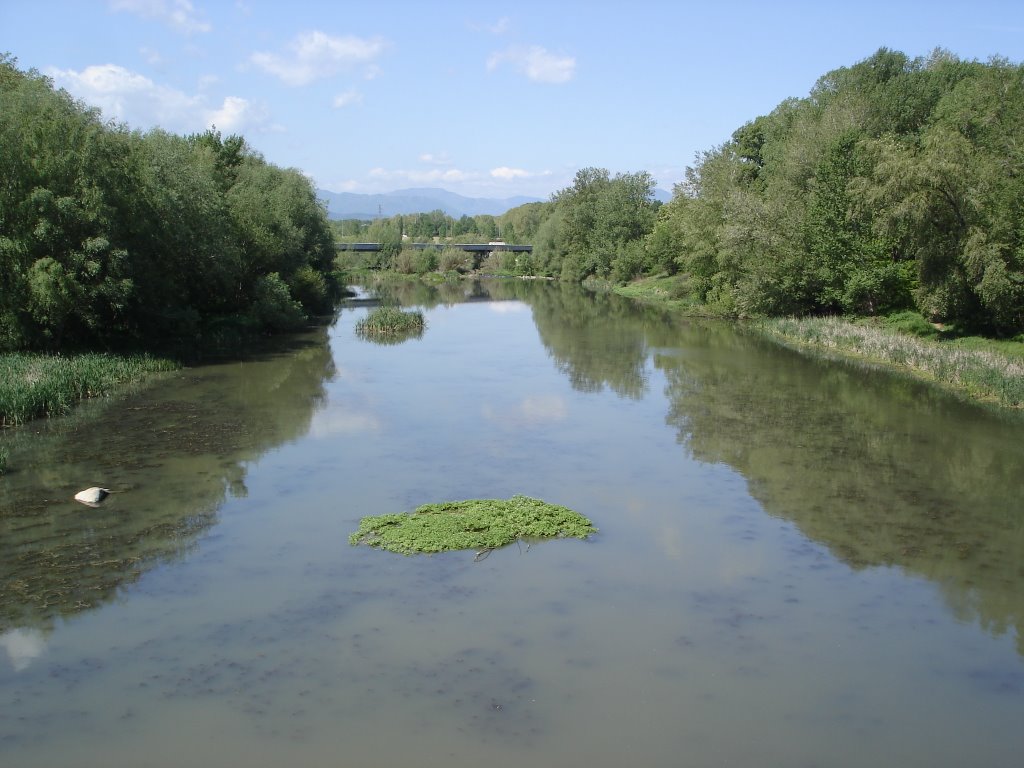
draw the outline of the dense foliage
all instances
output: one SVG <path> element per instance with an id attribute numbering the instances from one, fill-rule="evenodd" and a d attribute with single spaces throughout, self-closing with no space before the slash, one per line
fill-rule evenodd
<path id="1" fill-rule="evenodd" d="M 1001 336 L 1024 332 L 1024 67 L 996 58 L 987 63 L 961 61 L 941 49 L 917 59 L 883 48 L 863 62 L 825 74 L 806 98 L 785 100 L 775 110 L 740 127 L 726 143 L 701 154 L 670 202 L 659 208 L 652 198 L 653 185 L 646 173 L 610 176 L 602 169 L 580 170 L 572 187 L 557 193 L 551 202 L 509 211 L 504 218 L 530 221 L 520 229 L 534 245 L 534 272 L 576 280 L 592 276 L 624 282 L 637 276 L 679 273 L 697 299 L 719 312 L 739 315 L 878 314 L 911 309 L 932 320 Z"/>
<path id="2" fill-rule="evenodd" d="M 676 244 L 680 268 L 690 275 L 701 300 L 738 314 L 878 313 L 912 307 L 929 318 L 1003 334 L 1024 332 L 1024 70 L 1003 60 L 964 62 L 941 50 L 917 60 L 882 48 L 867 60 L 822 76 L 807 98 L 786 100 L 771 113 L 742 126 L 727 143 L 703 154 L 664 210 L 651 238 Z"/>
<path id="3" fill-rule="evenodd" d="M 310 314 L 330 310 L 338 289 L 332 277 L 334 247 L 325 212 L 303 174 L 269 165 L 238 136 L 223 137 L 216 129 L 184 138 L 156 130 L 144 134 L 110 123 L 35 72 L 21 72 L 10 57 L 0 57 L 0 300 L 0 351 L 34 348 L 57 350 L 71 346 L 167 345 L 188 348 L 232 329 L 275 330 L 296 327 Z"/>

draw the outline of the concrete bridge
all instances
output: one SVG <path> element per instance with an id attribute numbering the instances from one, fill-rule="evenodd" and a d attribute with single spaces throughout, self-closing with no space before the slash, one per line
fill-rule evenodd
<path id="1" fill-rule="evenodd" d="M 501 242 L 485 243 L 403 243 L 403 247 L 410 247 L 420 250 L 431 248 L 441 249 L 450 247 L 473 253 L 501 251 L 518 252 L 532 252 L 533 245 L 512 245 Z M 381 243 L 370 242 L 366 243 L 344 243 L 338 242 L 334 244 L 339 251 L 380 251 L 383 247 Z"/>

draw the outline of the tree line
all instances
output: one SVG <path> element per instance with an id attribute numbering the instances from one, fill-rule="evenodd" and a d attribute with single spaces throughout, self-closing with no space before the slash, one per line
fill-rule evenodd
<path id="1" fill-rule="evenodd" d="M 807 97 L 787 99 L 772 112 L 740 126 L 725 143 L 701 153 L 670 201 L 660 208 L 653 197 L 653 182 L 647 173 L 610 175 L 605 169 L 588 168 L 577 173 L 573 185 L 555 194 L 550 202 L 513 209 L 502 218 L 516 222 L 515 231 L 535 246 L 531 267 L 535 273 L 576 280 L 593 277 L 622 282 L 644 275 L 675 274 L 696 300 L 719 312 L 736 315 L 881 314 L 911 308 L 933 321 L 958 324 L 967 329 L 1008 336 L 1024 332 L 1024 67 L 1002 59 L 963 61 L 941 49 L 918 59 L 884 48 L 859 63 L 821 76 Z"/>
<path id="2" fill-rule="evenodd" d="M 101 119 L 99 112 L 80 103 L 36 71 L 20 71 L 14 59 L 4 54 L 0 64 L 0 351 L 94 347 L 158 346 L 188 350 L 225 335 L 297 328 L 312 314 L 330 311 L 340 291 L 334 272 L 334 244 L 325 211 L 308 180 L 297 170 L 279 168 L 267 162 L 239 136 L 223 136 L 216 129 L 184 137 L 157 130 L 142 133 Z"/>
<path id="3" fill-rule="evenodd" d="M 500 237 L 509 242 L 515 241 L 517 235 L 513 227 L 506 231 L 499 217 L 483 214 L 474 216 L 462 215 L 458 218 L 449 215 L 442 210 L 438 209 L 425 213 L 401 214 L 369 220 L 357 219 L 331 220 L 331 226 L 338 242 L 385 242 L 392 239 L 405 237 L 416 242 L 428 242 L 437 238 L 458 243 L 481 242 L 490 242 Z"/>

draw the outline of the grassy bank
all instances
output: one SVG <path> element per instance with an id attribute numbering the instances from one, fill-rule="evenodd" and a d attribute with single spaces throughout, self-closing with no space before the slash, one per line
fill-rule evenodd
<path id="1" fill-rule="evenodd" d="M 651 303 L 693 316 L 711 316 L 716 314 L 708 307 L 698 302 L 693 298 L 691 286 L 685 276 L 675 275 L 663 275 L 642 278 L 624 285 L 613 286 L 613 285 L 602 286 L 592 282 L 592 287 L 600 288 L 605 287 L 620 295 L 647 303 Z"/>
<path id="2" fill-rule="evenodd" d="M 170 361 L 144 355 L 122 356 L 92 353 L 66 356 L 25 353 L 0 354 L 0 427 L 13 426 L 37 417 L 62 415 L 82 399 L 109 395 L 116 390 L 140 383 L 159 372 L 173 370 L 178 365 Z"/>
<path id="3" fill-rule="evenodd" d="M 803 349 L 821 350 L 894 368 L 976 400 L 994 403 L 1007 408 L 1024 408 L 1024 343 L 996 341 L 975 337 L 956 339 L 924 338 L 889 327 L 882 322 L 856 322 L 836 317 L 816 318 L 776 318 L 757 321 L 755 327 L 782 343 Z"/>
<path id="4" fill-rule="evenodd" d="M 963 336 L 939 329 L 914 312 L 902 312 L 887 318 L 852 319 L 833 317 L 807 318 L 772 318 L 752 321 L 747 325 L 778 342 L 807 353 L 822 353 L 879 364 L 936 384 L 969 399 L 996 404 L 1006 408 L 1024 408 L 1024 343 Z M 641 279 L 628 285 L 611 288 L 618 294 L 694 316 L 714 314 L 705 307 L 691 301 L 685 277 L 673 276 Z"/>

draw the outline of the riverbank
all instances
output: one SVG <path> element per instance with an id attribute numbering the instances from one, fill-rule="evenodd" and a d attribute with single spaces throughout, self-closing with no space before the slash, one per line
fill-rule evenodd
<path id="1" fill-rule="evenodd" d="M 751 325 L 769 337 L 798 350 L 837 355 L 881 365 L 932 383 L 972 400 L 990 403 L 1006 408 L 1024 408 L 1024 343 L 1000 342 L 978 338 L 936 340 L 921 338 L 868 321 L 855 322 L 839 317 L 775 318 L 756 321 Z"/>
<path id="2" fill-rule="evenodd" d="M 37 417 L 61 415 L 68 412 L 75 404 L 87 398 L 107 396 L 117 391 L 141 384 L 160 373 L 176 369 L 180 365 L 170 360 L 143 355 L 122 356 L 102 353 L 86 353 L 68 356 L 33 353 L 11 353 L 0 355 L 0 427 L 16 426 Z"/>
<path id="3" fill-rule="evenodd" d="M 771 318 L 748 321 L 744 324 L 772 340 L 806 354 L 827 356 L 860 361 L 888 368 L 934 384 L 965 398 L 1012 409 L 1024 409 L 1024 343 L 945 334 L 919 318 L 919 324 L 933 331 L 925 336 L 915 327 L 911 333 L 904 329 L 910 324 L 902 322 L 887 324 L 884 318 L 815 317 L 811 318 Z M 652 278 L 611 289 L 618 294 L 692 315 L 709 314 L 700 307 L 682 297 L 685 284 L 677 278 Z"/>

